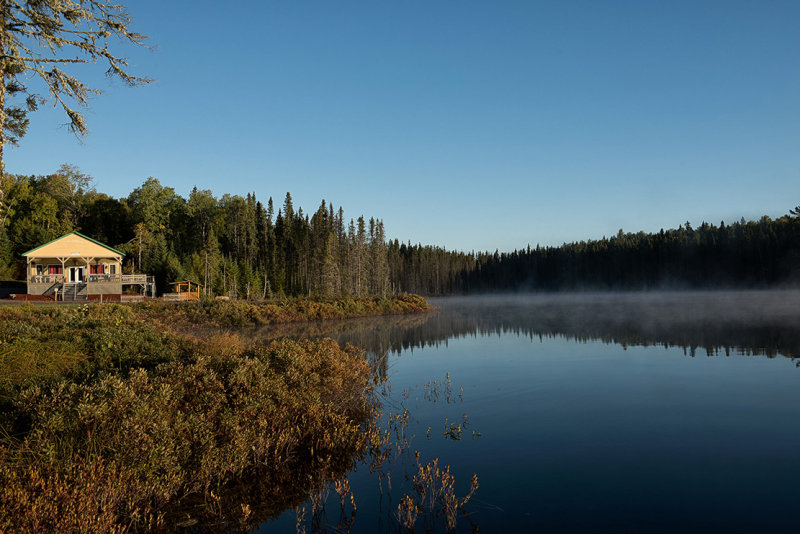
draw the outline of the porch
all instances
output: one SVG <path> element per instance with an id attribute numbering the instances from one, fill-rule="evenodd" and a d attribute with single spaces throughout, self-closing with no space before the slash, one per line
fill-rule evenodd
<path id="1" fill-rule="evenodd" d="M 119 295 L 123 293 L 126 287 L 139 286 L 137 294 L 142 296 L 155 297 L 155 277 L 142 274 L 121 275 L 117 274 L 96 274 L 84 275 L 80 272 L 66 275 L 33 275 L 28 280 L 28 293 L 34 295 L 51 295 L 57 300 L 87 300 L 90 295 Z"/>
<path id="2" fill-rule="evenodd" d="M 99 283 L 121 283 L 122 285 L 149 284 L 154 282 L 154 277 L 143 274 L 90 274 L 86 276 L 82 273 L 73 275 L 69 281 L 66 280 L 66 276 L 62 274 L 44 275 L 33 275 L 28 278 L 28 284 L 49 284 L 84 283 L 90 284 Z"/>
<path id="3" fill-rule="evenodd" d="M 126 287 L 138 286 L 137 293 L 143 296 L 155 296 L 155 282 L 153 277 L 142 274 L 121 274 L 124 253 L 77 232 L 72 232 L 23 254 L 27 260 L 27 282 L 29 295 L 51 295 L 58 300 L 85 300 L 91 296 L 120 295 L 124 292 Z"/>

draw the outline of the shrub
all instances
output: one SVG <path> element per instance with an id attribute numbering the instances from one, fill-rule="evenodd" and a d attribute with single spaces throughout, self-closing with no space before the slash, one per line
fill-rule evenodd
<path id="1" fill-rule="evenodd" d="M 74 530 L 74 518 L 87 515 L 81 529 L 113 530 L 133 521 L 140 527 L 157 524 L 181 502 L 193 502 L 193 495 L 211 503 L 224 487 L 257 478 L 258 492 L 269 493 L 268 487 L 283 488 L 303 501 L 308 485 L 335 478 L 352 464 L 353 455 L 365 451 L 373 433 L 365 432 L 377 407 L 370 388 L 370 372 L 361 352 L 351 347 L 342 350 L 333 340 L 294 342 L 288 340 L 246 347 L 238 337 L 224 334 L 196 344 L 190 358 L 168 361 L 150 369 L 132 369 L 127 376 L 111 373 L 84 384 L 64 379 L 53 386 L 29 386 L 17 396 L 10 418 L 27 431 L 19 441 L 6 439 L 2 447 L 3 461 L 0 482 L 6 489 L 0 500 L 0 525 L 12 530 Z M 208 506 L 188 511 L 202 521 L 243 509 L 244 501 L 231 504 L 227 512 Z M 100 507 L 92 513 L 83 495 L 97 495 Z M 42 518 L 30 518 L 27 509 L 41 509 Z M 262 507 L 252 520 L 265 513 L 276 513 L 280 510 Z M 51 502 L 40 496 L 54 492 L 59 496 Z M 276 497 L 282 507 L 286 502 Z"/>

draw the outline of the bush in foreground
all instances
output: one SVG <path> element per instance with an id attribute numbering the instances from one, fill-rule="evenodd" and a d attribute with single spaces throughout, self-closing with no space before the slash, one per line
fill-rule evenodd
<path id="1" fill-rule="evenodd" d="M 360 350 L 350 347 L 342 349 L 332 340 L 299 342 L 285 341 L 247 346 L 236 336 L 224 335 L 193 342 L 189 349 L 178 342 L 166 362 L 156 350 L 156 366 L 109 368 L 81 380 L 69 377 L 21 386 L 4 416 L 5 433 L 0 448 L 0 531 L 117 531 L 162 528 L 168 525 L 196 525 L 224 529 L 247 528 L 305 500 L 308 488 L 341 475 L 371 444 L 377 446 L 382 438 L 376 429 L 377 405 L 371 391 L 371 374 Z M 236 489 L 252 480 L 245 492 Z"/>

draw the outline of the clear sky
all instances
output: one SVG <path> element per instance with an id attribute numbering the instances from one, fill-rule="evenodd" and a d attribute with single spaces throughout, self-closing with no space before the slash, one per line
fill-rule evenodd
<path id="1" fill-rule="evenodd" d="M 322 198 L 344 207 L 346 217 L 382 217 L 389 237 L 464 250 L 504 250 L 596 238 L 624 231 L 654 231 L 683 224 L 783 215 L 800 202 L 800 1 L 519 1 L 367 2 L 128 0 L 135 29 L 149 36 L 154 50 L 124 49 L 135 72 L 158 79 L 148 87 L 131 88 L 103 79 L 101 64 L 74 71 L 106 92 L 93 100 L 88 115 L 90 134 L 80 143 L 62 126 L 67 120 L 50 106 L 35 113 L 21 147 L 6 149 L 7 172 L 44 175 L 69 162 L 94 177 L 97 189 L 120 198 L 152 176 L 186 197 L 193 186 L 219 194 L 254 192 L 263 202 L 271 195 L 279 206 L 287 190 L 304 210 L 314 212 Z"/>

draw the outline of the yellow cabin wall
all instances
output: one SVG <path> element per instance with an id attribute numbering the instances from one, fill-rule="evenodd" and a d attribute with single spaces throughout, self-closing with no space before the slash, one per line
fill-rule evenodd
<path id="1" fill-rule="evenodd" d="M 72 234 L 57 240 L 38 249 L 28 255 L 29 258 L 46 258 L 69 257 L 76 255 L 101 258 L 108 257 L 117 256 L 117 254 L 102 246 L 92 242 L 78 235 Z"/>

